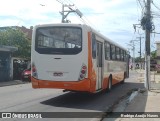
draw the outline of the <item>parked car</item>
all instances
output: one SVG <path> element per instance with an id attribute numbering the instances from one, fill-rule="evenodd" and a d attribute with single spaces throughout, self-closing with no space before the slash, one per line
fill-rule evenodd
<path id="1" fill-rule="evenodd" d="M 31 64 L 29 63 L 27 67 L 27 69 L 26 69 L 22 72 L 21 77 L 22 81 L 32 82 L 31 81 Z"/>

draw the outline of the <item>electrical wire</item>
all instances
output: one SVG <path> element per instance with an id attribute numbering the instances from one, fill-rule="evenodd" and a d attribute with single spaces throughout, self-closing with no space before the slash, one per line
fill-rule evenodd
<path id="1" fill-rule="evenodd" d="M 160 14 L 153 11 L 152 12 L 152 16 L 160 18 Z"/>
<path id="2" fill-rule="evenodd" d="M 153 0 L 152 1 L 152 3 L 154 6 L 155 7 L 159 10 L 160 10 L 160 8 L 156 5 L 155 4 L 153 1 Z"/>
<path id="3" fill-rule="evenodd" d="M 137 0 L 137 4 L 139 3 L 141 8 L 141 12 L 142 16 L 144 15 L 145 5 L 145 1 L 143 1 L 143 6 L 140 0 Z M 137 5 L 137 6 L 138 6 L 139 5 Z"/>
<path id="4" fill-rule="evenodd" d="M 141 3 L 140 0 L 138 0 L 138 1 L 140 5 L 142 9 L 143 7 Z"/>
<path id="5" fill-rule="evenodd" d="M 62 4 L 63 5 L 64 5 L 62 1 L 63 0 L 55 0 L 58 2 Z"/>
<path id="6" fill-rule="evenodd" d="M 89 21 L 87 17 L 83 14 L 84 15 L 80 18 L 78 17 L 81 22 L 87 25 L 91 26 L 96 29 L 97 27 L 90 21 Z M 63 3 L 62 0 L 56 0 L 62 4 L 67 3 L 65 4 L 70 4 L 74 5 L 76 11 L 77 8 L 79 10 L 77 6 L 70 0 L 63 0 Z M 77 17 L 77 14 L 76 15 Z"/>
<path id="7" fill-rule="evenodd" d="M 136 0 L 137 6 L 137 13 L 139 14 L 139 10 L 138 7 L 139 7 L 138 4 L 139 6 L 138 1 L 140 0 Z M 139 15 L 138 16 L 139 19 Z"/>

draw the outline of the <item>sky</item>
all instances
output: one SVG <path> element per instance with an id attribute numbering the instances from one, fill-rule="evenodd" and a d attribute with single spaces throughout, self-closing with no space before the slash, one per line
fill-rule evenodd
<path id="1" fill-rule="evenodd" d="M 142 36 L 142 50 L 142 55 L 144 54 L 145 38 L 144 30 L 142 30 L 141 26 L 137 25 L 136 30 L 133 28 L 133 24 L 140 24 L 140 21 L 142 17 L 142 13 L 144 12 L 144 5 L 143 0 L 4 0 L 0 0 L 0 27 L 7 26 L 24 26 L 30 29 L 30 26 L 34 26 L 39 24 L 54 23 L 60 23 L 62 18 L 60 11 L 62 11 L 62 4 L 73 5 L 74 3 L 73 9 L 79 9 L 83 15 L 81 19 L 76 13 L 70 13 L 66 18 L 72 22 L 70 23 L 76 23 L 87 24 L 89 25 L 108 38 L 119 44 L 127 49 L 132 53 L 131 48 L 133 47 L 129 45 L 131 40 L 140 40 L 136 37 Z M 160 9 L 155 7 L 152 3 L 151 8 L 152 13 L 157 14 L 153 16 L 153 20 L 155 27 L 154 31 L 160 33 Z M 160 34 L 151 34 L 151 52 L 156 49 L 155 41 L 160 41 Z M 139 56 L 138 52 L 140 47 L 139 41 L 135 41 L 135 52 L 136 56 Z M 156 6 L 160 6 L 159 0 L 152 0 Z M 66 7 L 65 10 L 69 10 Z"/>

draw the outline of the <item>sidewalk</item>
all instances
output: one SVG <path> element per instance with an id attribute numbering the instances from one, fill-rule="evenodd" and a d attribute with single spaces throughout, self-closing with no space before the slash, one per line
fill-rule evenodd
<path id="1" fill-rule="evenodd" d="M 160 90 L 153 90 L 149 91 L 140 91 L 136 97 L 132 100 L 125 110 L 125 112 L 160 112 Z"/>
<path id="2" fill-rule="evenodd" d="M 13 81 L 0 82 L 0 87 L 14 85 L 21 84 L 30 83 L 28 82 L 24 82 L 20 80 L 11 80 Z"/>
<path id="3" fill-rule="evenodd" d="M 116 121 L 159 121 L 160 119 L 160 91 L 158 90 L 156 91 L 149 91 L 141 92 L 130 102 L 122 113 L 123 114 L 124 112 L 124 115 L 123 116 L 113 120 Z M 127 116 L 126 113 L 130 114 L 130 115 L 127 119 L 126 116 Z"/>
<path id="4" fill-rule="evenodd" d="M 148 91 L 144 89 L 139 89 L 136 93 L 138 94 L 134 94 L 134 95 L 131 100 L 129 99 L 125 99 L 120 102 L 113 110 L 112 113 L 114 115 L 109 116 L 109 118 L 104 118 L 103 121 L 159 121 L 160 119 L 160 89 L 153 89 L 153 88 L 149 91 Z M 139 71 L 138 70 L 139 76 L 137 80 L 134 80 L 138 82 L 144 83 L 144 73 Z M 118 118 L 114 116 L 118 111 Z M 159 76 L 156 81 L 160 81 L 159 79 L 160 75 Z M 153 76 L 151 78 L 153 81 Z M 140 115 L 139 116 L 139 117 L 136 116 Z M 158 115 L 158 119 L 157 117 Z M 131 101 L 128 101 L 129 100 Z"/>
<path id="5" fill-rule="evenodd" d="M 151 89 L 159 89 L 160 91 L 160 73 L 158 73 L 155 71 L 151 71 L 150 74 L 151 79 L 150 80 L 150 85 Z M 145 77 L 145 71 L 143 70 L 136 70 L 136 72 L 140 74 L 138 78 L 138 81 L 144 83 Z"/>

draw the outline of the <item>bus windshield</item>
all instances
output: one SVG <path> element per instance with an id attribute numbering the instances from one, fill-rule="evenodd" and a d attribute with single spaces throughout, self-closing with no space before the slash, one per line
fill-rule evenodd
<path id="1" fill-rule="evenodd" d="M 36 32 L 35 49 L 38 53 L 43 54 L 77 54 L 81 52 L 82 48 L 82 32 L 81 28 L 75 27 L 59 27 L 55 26 L 57 27 L 41 27 L 37 28 Z"/>

